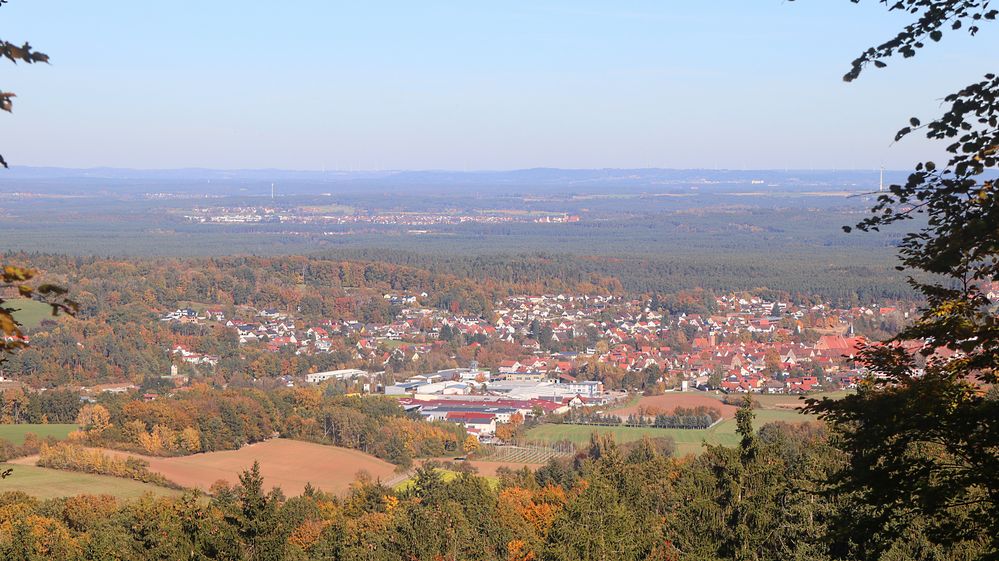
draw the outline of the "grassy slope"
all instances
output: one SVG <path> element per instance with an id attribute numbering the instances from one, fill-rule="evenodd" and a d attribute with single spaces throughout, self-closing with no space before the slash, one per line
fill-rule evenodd
<path id="1" fill-rule="evenodd" d="M 179 495 L 180 491 L 120 478 L 21 465 L 0 464 L 0 469 L 13 468 L 13 474 L 0 482 L 0 491 L 22 491 L 30 495 L 43 499 L 84 494 L 107 494 L 126 499 L 138 497 L 147 493 L 163 495 Z"/>
<path id="2" fill-rule="evenodd" d="M 79 425 L 73 424 L 0 424 L 0 438 L 11 442 L 18 445 L 23 443 L 25 434 L 29 433 L 33 433 L 42 438 L 52 436 L 60 440 L 65 439 L 70 432 L 77 429 Z"/>
<path id="3" fill-rule="evenodd" d="M 5 307 L 16 310 L 13 314 L 15 319 L 25 328 L 30 329 L 37 327 L 44 319 L 52 318 L 52 309 L 49 305 L 29 299 L 16 298 L 7 300 L 3 303 Z"/>

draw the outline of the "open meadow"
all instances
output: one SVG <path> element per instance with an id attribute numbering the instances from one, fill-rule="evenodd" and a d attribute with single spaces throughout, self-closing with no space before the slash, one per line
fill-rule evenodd
<path id="1" fill-rule="evenodd" d="M 59 440 L 65 439 L 69 433 L 77 429 L 79 425 L 73 424 L 0 424 L 0 439 L 6 440 L 16 445 L 23 444 L 26 433 L 32 433 L 43 439 L 51 436 Z"/>
<path id="2" fill-rule="evenodd" d="M 414 486 L 415 482 L 414 476 L 410 476 L 392 485 L 392 489 L 398 492 L 404 492 L 409 490 Z M 460 476 L 460 472 L 445 468 L 437 468 L 436 471 L 441 477 L 442 481 L 449 482 L 456 479 Z M 487 477 L 486 479 L 490 485 L 494 488 L 498 486 L 498 480 L 494 477 Z"/>
<path id="3" fill-rule="evenodd" d="M 550 424 L 542 424 L 528 431 L 526 438 L 531 441 L 552 442 L 568 440 L 579 445 L 584 445 L 589 442 L 591 433 L 612 434 L 617 442 L 622 443 L 637 441 L 646 436 L 653 438 L 672 437 L 676 443 L 677 455 L 696 454 L 700 453 L 704 443 L 734 446 L 740 441 L 736 431 L 736 423 L 734 418 L 727 418 L 707 429 L 670 429 L 646 427 L 639 427 Z M 791 410 L 755 409 L 754 425 L 757 430 L 766 423 L 775 421 L 796 422 L 817 421 L 816 417 Z"/>
<path id="4" fill-rule="evenodd" d="M 135 498 L 147 493 L 176 496 L 181 492 L 159 486 L 121 478 L 45 468 L 28 465 L 0 464 L 0 471 L 12 467 L 13 473 L 0 483 L 0 491 L 19 491 L 41 499 L 45 499 L 84 494 L 106 494 L 125 499 Z"/>
<path id="5" fill-rule="evenodd" d="M 14 310 L 13 315 L 16 320 L 26 329 L 32 329 L 38 326 L 43 320 L 52 318 L 52 307 L 44 303 L 29 299 L 21 298 L 15 298 L 9 299 L 4 302 L 5 307 Z"/>
<path id="6" fill-rule="evenodd" d="M 500 483 L 499 479 L 495 474 L 495 467 L 490 471 L 488 467 L 484 470 L 480 469 L 474 474 L 483 478 L 491 488 L 498 489 Z M 400 492 L 409 490 L 415 484 L 415 472 L 411 472 L 410 476 L 405 478 L 391 486 L 395 491 Z M 444 467 L 440 467 L 435 470 L 441 475 L 441 479 L 446 482 L 452 481 L 460 476 L 460 472 Z"/>
<path id="7" fill-rule="evenodd" d="M 521 469 L 525 467 L 534 470 L 544 466 L 544 464 L 525 462 L 499 461 L 478 460 L 473 460 L 468 463 L 477 469 L 476 473 L 481 476 L 487 477 L 491 477 L 495 476 L 499 468 L 507 468 L 515 470 Z"/>

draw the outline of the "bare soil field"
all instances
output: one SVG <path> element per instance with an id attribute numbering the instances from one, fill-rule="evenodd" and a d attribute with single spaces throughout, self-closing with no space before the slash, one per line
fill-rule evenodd
<path id="1" fill-rule="evenodd" d="M 233 484 L 238 483 L 238 474 L 251 467 L 254 461 L 258 461 L 266 488 L 280 487 L 285 494 L 291 496 L 300 494 L 307 483 L 325 491 L 341 494 L 347 491 L 359 472 L 366 472 L 372 479 L 386 481 L 395 476 L 395 465 L 355 450 L 285 439 L 274 439 L 246 446 L 238 450 L 206 453 L 170 458 L 152 457 L 112 450 L 104 450 L 110 454 L 138 457 L 148 461 L 150 470 L 162 474 L 168 479 L 183 486 L 207 490 L 216 481 L 221 479 Z"/>
<path id="2" fill-rule="evenodd" d="M 853 390 L 838 390 L 812 394 L 806 396 L 784 395 L 752 395 L 754 401 L 758 402 L 762 408 L 767 409 L 790 410 L 798 410 L 802 408 L 806 405 L 806 399 L 811 398 L 820 400 L 826 398 L 835 400 L 840 399 L 852 394 Z"/>
<path id="3" fill-rule="evenodd" d="M 647 414 L 669 413 L 678 407 L 685 407 L 690 408 L 700 406 L 704 406 L 716 408 L 721 412 L 722 418 L 733 418 L 738 408 L 734 406 L 725 404 L 718 399 L 703 393 L 673 392 L 655 396 L 644 396 L 635 403 L 623 408 L 607 411 L 626 419 L 629 415 L 638 413 L 641 408 Z"/>

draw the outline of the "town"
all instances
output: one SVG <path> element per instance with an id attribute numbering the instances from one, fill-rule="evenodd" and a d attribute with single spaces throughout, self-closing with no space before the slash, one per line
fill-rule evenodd
<path id="1" fill-rule="evenodd" d="M 857 331 L 857 326 L 902 325 L 912 311 L 895 306 L 836 309 L 826 304 L 798 305 L 747 295 L 731 294 L 713 298 L 701 313 L 668 313 L 662 302 L 609 296 L 555 294 L 535 296 L 514 296 L 494 303 L 491 318 L 459 315 L 428 306 L 429 294 L 383 294 L 382 299 L 398 312 L 388 322 L 330 321 L 308 324 L 288 313 L 272 309 L 178 309 L 161 317 L 164 322 L 220 325 L 237 332 L 240 345 L 299 355 L 338 352 L 344 361 L 339 369 L 279 378 L 284 385 L 322 384 L 343 393 L 379 393 L 400 398 L 400 404 L 427 419 L 460 422 L 473 434 L 490 437 L 515 412 L 525 418 L 579 407 L 598 407 L 620 402 L 631 393 L 700 392 L 801 395 L 814 392 L 853 388 L 863 373 L 851 360 L 868 339 Z M 170 350 L 176 363 L 190 365 L 195 373 L 209 371 L 219 358 L 177 345 Z M 442 367 L 421 372 L 419 367 L 434 364 Z"/>
<path id="2" fill-rule="evenodd" d="M 471 223 L 485 224 L 534 223 L 552 224 L 580 222 L 580 216 L 563 213 L 519 213 L 512 211 L 444 212 L 348 212 L 351 208 L 335 206 L 329 207 L 309 207 L 281 208 L 273 206 L 227 207 L 196 207 L 182 217 L 189 222 L 205 224 L 254 224 L 258 223 L 347 225 L 359 224 L 421 226 L 452 225 Z"/>

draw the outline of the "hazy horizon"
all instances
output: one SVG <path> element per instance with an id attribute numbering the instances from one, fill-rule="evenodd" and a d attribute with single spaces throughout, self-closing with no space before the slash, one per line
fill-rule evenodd
<path id="1" fill-rule="evenodd" d="M 965 33 L 946 33 L 943 41 L 911 60 L 895 60 L 884 70 L 870 69 L 852 85 L 840 81 L 851 60 L 866 48 L 891 38 L 911 17 L 886 11 L 879 3 L 740 2 L 733 0 L 694 5 L 666 5 L 644 0 L 623 8 L 599 2 L 552 0 L 520 5 L 453 5 L 443 2 L 336 3 L 312 1 L 280 6 L 232 2 L 151 4 L 114 1 L 96 5 L 59 0 L 3 5 L 6 39 L 30 44 L 51 56 L 52 64 L 10 67 L 4 88 L 17 93 L 13 115 L 3 115 L 9 141 L 3 153 L 11 165 L 151 169 L 414 170 L 627 169 L 910 169 L 916 160 L 937 157 L 937 149 L 916 138 L 893 144 L 894 133 L 913 116 L 934 117 L 944 95 L 981 77 L 976 63 L 999 44 L 988 28 L 972 39 Z"/>
<path id="2" fill-rule="evenodd" d="M 380 168 L 356 169 L 340 168 L 334 169 L 316 168 L 266 167 L 222 167 L 200 166 L 154 167 L 107 166 L 11 165 L 6 172 L 56 170 L 81 172 L 107 170 L 143 173 L 193 171 L 222 172 L 255 172 L 364 174 L 369 173 L 439 173 L 462 174 L 489 173 L 508 173 L 538 171 L 561 171 L 584 172 L 612 171 L 687 172 L 701 171 L 708 172 L 768 172 L 791 173 L 801 172 L 812 173 L 856 173 L 869 172 L 878 173 L 881 168 L 784 168 L 670 167 L 565 167 L 540 165 L 531 167 L 489 168 L 460 169 L 454 168 Z M 884 167 L 885 173 L 908 173 L 912 170 L 903 167 L 895 168 Z"/>

